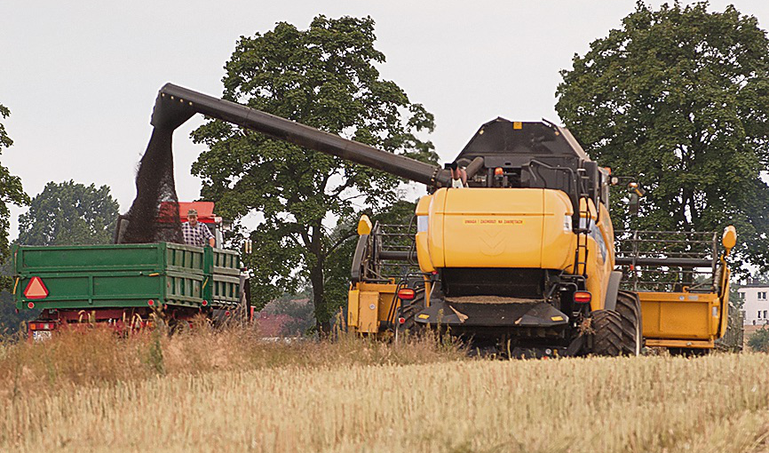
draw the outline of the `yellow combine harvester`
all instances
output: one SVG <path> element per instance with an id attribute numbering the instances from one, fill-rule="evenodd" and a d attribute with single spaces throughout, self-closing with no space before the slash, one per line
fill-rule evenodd
<path id="1" fill-rule="evenodd" d="M 151 122 L 157 128 L 174 129 L 197 112 L 427 185 L 429 195 L 421 197 L 416 209 L 413 234 L 361 219 L 358 230 L 360 235 L 352 266 L 352 284 L 349 292 L 348 327 L 361 334 L 380 335 L 427 327 L 443 329 L 472 340 L 474 346 L 496 348 L 514 356 L 602 355 L 639 354 L 643 343 L 642 326 L 654 340 L 691 342 L 691 348 L 722 334 L 722 330 L 712 331 L 712 320 L 701 323 L 701 309 L 686 310 L 689 302 L 709 301 L 707 306 L 720 327 L 725 325 L 728 274 L 723 259 L 719 283 L 712 293 L 693 293 L 693 286 L 678 293 L 680 305 L 652 292 L 647 294 L 620 289 L 624 272 L 615 269 L 615 237 L 608 209 L 610 175 L 589 158 L 568 130 L 548 122 L 512 122 L 499 118 L 483 125 L 451 164 L 444 169 L 358 143 L 253 109 L 169 84 L 160 90 Z M 727 250 L 735 244 L 732 229 L 724 243 Z M 678 266 L 673 261 L 661 266 Z"/>

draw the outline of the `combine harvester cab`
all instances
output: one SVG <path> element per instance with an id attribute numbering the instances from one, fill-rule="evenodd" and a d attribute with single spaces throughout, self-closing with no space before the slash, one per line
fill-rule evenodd
<path id="1" fill-rule="evenodd" d="M 714 348 L 717 340 L 725 336 L 729 314 L 729 289 L 730 271 L 725 260 L 736 243 L 736 230 L 730 226 L 725 229 L 721 238 L 714 232 L 705 233 L 652 231 L 617 231 L 617 266 L 624 273 L 623 285 L 626 289 L 637 293 L 641 303 L 643 318 L 643 334 L 648 347 L 664 347 L 674 352 L 704 353 Z"/>
<path id="2" fill-rule="evenodd" d="M 13 251 L 15 275 L 14 294 L 17 310 L 41 310 L 40 316 L 28 324 L 30 339 L 48 338 L 52 332 L 65 326 L 76 327 L 88 324 L 111 327 L 118 331 L 128 331 L 152 326 L 156 319 L 153 314 L 160 315 L 171 327 L 188 325 L 194 317 L 201 314 L 215 320 L 235 316 L 250 319 L 251 313 L 246 276 L 241 273 L 240 256 L 234 251 L 208 247 L 202 248 L 180 244 L 162 243 L 55 246 L 16 246 Z M 191 206 L 203 213 L 213 213 L 213 203 L 178 203 L 185 214 Z M 115 238 L 120 239 L 120 225 L 125 223 L 126 217 L 122 215 Z M 213 223 L 219 218 L 208 215 Z"/>

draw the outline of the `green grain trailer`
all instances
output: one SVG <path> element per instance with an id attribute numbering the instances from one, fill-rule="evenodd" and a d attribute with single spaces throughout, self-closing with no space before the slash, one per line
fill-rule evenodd
<path id="1" fill-rule="evenodd" d="M 197 313 L 217 318 L 240 313 L 250 316 L 247 297 L 242 297 L 241 289 L 246 287 L 241 276 L 239 256 L 236 252 L 208 247 L 204 248 L 170 243 L 72 246 L 17 246 L 13 251 L 15 275 L 14 293 L 18 310 L 42 310 L 39 318 L 29 324 L 30 335 L 35 338 L 47 336 L 62 325 L 87 322 L 106 323 L 117 329 L 146 327 L 153 311 L 160 311 L 171 325 L 190 321 Z"/>

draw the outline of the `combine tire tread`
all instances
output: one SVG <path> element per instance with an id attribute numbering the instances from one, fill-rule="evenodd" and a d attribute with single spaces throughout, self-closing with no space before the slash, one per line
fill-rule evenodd
<path id="1" fill-rule="evenodd" d="M 593 312 L 591 316 L 592 320 L 591 326 L 593 330 L 593 342 L 592 353 L 601 356 L 618 356 L 622 354 L 623 350 L 623 338 L 622 320 L 619 313 L 613 310 L 598 310 Z"/>
<path id="2" fill-rule="evenodd" d="M 420 329 L 415 320 L 417 314 L 425 309 L 425 301 L 424 292 L 417 292 L 416 297 L 409 303 L 404 305 L 397 310 L 395 322 L 396 328 L 401 332 L 409 331 L 413 334 Z M 398 318 L 402 318 L 406 321 L 402 324 L 398 323 Z"/>
<path id="3" fill-rule="evenodd" d="M 621 318 L 622 332 L 622 353 L 633 356 L 639 355 L 643 346 L 642 341 L 642 320 L 641 315 L 640 302 L 637 295 L 631 292 L 625 291 L 618 291 L 616 309 Z"/>

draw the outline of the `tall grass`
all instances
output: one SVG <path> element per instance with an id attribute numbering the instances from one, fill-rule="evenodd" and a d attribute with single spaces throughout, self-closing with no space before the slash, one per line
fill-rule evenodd
<path id="1" fill-rule="evenodd" d="M 108 345 L 88 353 L 100 363 L 111 357 L 137 369 L 118 371 L 105 365 L 88 365 L 80 378 L 76 366 L 56 365 L 64 352 L 90 346 L 86 336 L 59 339 L 59 344 L 4 346 L 0 363 L 4 381 L 12 375 L 14 359 L 36 357 L 22 372 L 17 393 L 5 392 L 0 407 L 0 450 L 37 451 L 52 449 L 67 451 L 342 451 L 389 451 L 614 452 L 677 451 L 718 452 L 766 451 L 769 422 L 769 356 L 761 354 L 723 354 L 693 359 L 665 356 L 607 359 L 596 358 L 529 361 L 466 360 L 453 349 L 420 342 L 395 347 L 381 343 L 343 339 L 336 343 L 261 344 L 230 333 L 202 332 L 191 336 L 161 339 L 163 374 L 145 361 L 153 337 L 136 338 L 129 341 L 98 337 Z M 45 354 L 49 354 L 56 380 L 38 379 L 33 374 L 46 369 Z"/>
<path id="2" fill-rule="evenodd" d="M 0 386 L 0 400 L 33 392 L 57 391 L 74 386 L 112 384 L 146 379 L 160 375 L 199 374 L 214 371 L 240 371 L 287 366 L 314 367 L 332 364 L 412 364 L 461 359 L 465 356 L 454 345 L 435 341 L 431 338 L 415 338 L 395 346 L 371 339 L 362 339 L 349 335 L 340 335 L 335 342 L 304 340 L 265 342 L 253 329 L 237 327 L 214 330 L 204 323 L 199 323 L 193 330 L 170 336 L 166 335 L 162 329 L 121 337 L 106 329 L 94 329 L 83 332 L 73 331 L 62 332 L 49 341 L 33 343 L 6 338 L 0 342 L 0 382 L 13 384 L 9 386 Z"/>

